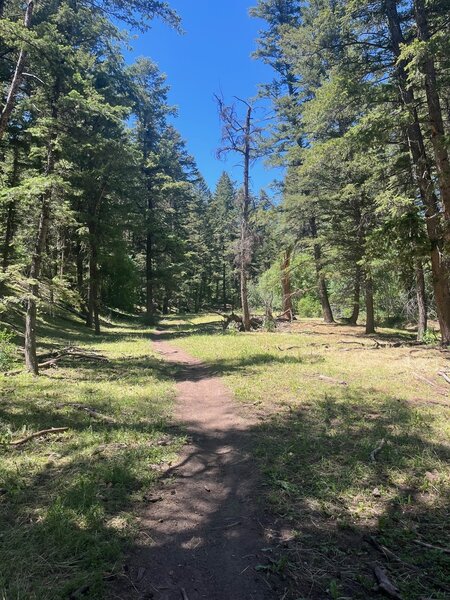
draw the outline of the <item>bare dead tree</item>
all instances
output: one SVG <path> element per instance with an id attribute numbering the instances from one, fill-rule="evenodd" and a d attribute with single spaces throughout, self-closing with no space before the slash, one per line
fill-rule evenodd
<path id="1" fill-rule="evenodd" d="M 215 96 L 223 127 L 222 132 L 221 145 L 217 152 L 217 156 L 221 158 L 231 152 L 237 154 L 242 158 L 243 174 L 243 186 L 238 198 L 238 205 L 240 213 L 240 233 L 238 255 L 238 264 L 240 279 L 240 291 L 243 314 L 243 325 L 245 331 L 250 331 L 251 325 L 250 312 L 248 298 L 248 268 L 251 261 L 252 245 L 249 221 L 251 206 L 250 183 L 250 166 L 259 156 L 259 143 L 261 136 L 261 129 L 255 125 L 253 115 L 253 107 L 251 103 L 236 97 L 237 102 L 245 108 L 245 113 L 242 117 L 235 103 L 227 106 L 222 97 Z"/>
<path id="2" fill-rule="evenodd" d="M 10 85 L 8 91 L 5 103 L 0 114 L 0 139 L 2 138 L 7 127 L 11 113 L 12 113 L 18 92 L 20 86 L 23 78 L 27 55 L 26 49 L 23 46 L 20 50 L 16 65 L 14 74 Z M 30 30 L 34 5 L 34 0 L 28 0 L 24 17 L 24 27 Z"/>

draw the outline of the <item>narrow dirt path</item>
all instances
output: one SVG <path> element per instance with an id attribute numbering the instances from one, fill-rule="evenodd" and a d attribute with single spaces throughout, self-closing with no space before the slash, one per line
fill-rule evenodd
<path id="1" fill-rule="evenodd" d="M 251 442 L 253 422 L 240 414 L 230 393 L 217 377 L 211 375 L 207 366 L 166 342 L 156 337 L 154 347 L 167 361 L 178 365 L 176 420 L 187 432 L 191 440 L 184 450 L 177 465 L 173 468 L 162 489 L 156 495 L 160 500 L 149 504 L 141 516 L 141 538 L 127 559 L 129 585 L 115 591 L 115 598 L 147 598 L 157 600 L 271 600 L 283 597 L 273 578 L 270 582 L 255 566 L 268 563 L 266 528 L 259 503 L 260 483 L 256 468 L 248 452 Z"/>

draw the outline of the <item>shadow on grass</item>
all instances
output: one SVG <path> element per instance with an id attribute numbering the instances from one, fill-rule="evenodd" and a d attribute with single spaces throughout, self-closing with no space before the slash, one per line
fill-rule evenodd
<path id="1" fill-rule="evenodd" d="M 448 490 L 444 478 L 440 481 L 440 467 L 448 462 L 450 455 L 448 446 L 426 440 L 430 420 L 396 398 L 387 398 L 373 406 L 365 406 L 365 399 L 361 392 L 355 393 L 348 391 L 343 398 L 334 399 L 331 395 L 323 401 L 283 415 L 274 416 L 258 428 L 256 454 L 264 473 L 270 483 L 269 500 L 274 508 L 291 526 L 296 535 L 287 552 L 292 583 L 292 597 L 325 598 L 331 588 L 336 597 L 366 598 L 374 596 L 373 564 L 382 564 L 406 599 L 447 598 L 450 591 L 450 557 L 443 552 L 418 545 L 420 541 L 446 548 L 450 546 Z M 375 461 L 369 457 L 383 438 L 386 442 Z M 371 538 L 388 548 L 385 554 L 372 547 Z"/>
<path id="2" fill-rule="evenodd" d="M 170 387 L 165 385 L 173 379 L 167 363 L 149 356 L 113 360 L 109 363 L 63 360 L 59 368 L 36 379 L 26 376 L 2 380 L 2 395 L 0 407 L 0 598 L 36 600 L 69 598 L 72 591 L 81 590 L 79 595 L 91 599 L 104 598 L 105 577 L 114 569 L 133 533 L 136 524 L 129 513 L 161 476 L 162 463 L 172 460 L 182 443 L 182 434 L 169 423 L 167 418 L 171 395 Z M 68 433 L 29 442 L 21 447 L 13 448 L 7 444 L 10 430 L 17 439 L 24 427 L 32 431 L 56 427 L 69 427 Z M 91 341 L 98 338 L 74 324 L 66 337 L 60 336 L 54 343 Z M 129 337 L 128 333 L 102 336 L 101 340 L 109 342 Z M 94 410 L 95 417 L 79 409 L 78 404 Z M 47 335 L 60 326 L 58 322 L 48 326 Z M 143 392 L 151 376 L 148 400 Z"/>
<path id="3" fill-rule="evenodd" d="M 66 425 L 74 431 L 74 437 L 32 443 L 21 450 L 0 449 L 2 462 L 10 459 L 9 465 L 1 468 L 0 592 L 5 598 L 60 599 L 79 589 L 89 598 L 138 598 L 175 577 L 184 582 L 189 595 L 192 578 L 205 560 L 205 551 L 214 553 L 207 564 L 215 564 L 215 589 L 222 590 L 221 600 L 249 600 L 242 592 L 262 572 L 271 587 L 268 598 L 383 598 L 374 588 L 373 563 L 380 563 L 408 600 L 449 598 L 449 557 L 445 553 L 416 545 L 416 540 L 449 548 L 448 509 L 439 468 L 449 457 L 448 447 L 430 440 L 430 416 L 391 396 L 373 403 L 373 390 L 346 390 L 336 399 L 331 393 L 322 400 L 276 415 L 245 431 L 197 432 L 195 444 L 184 461 L 193 465 L 192 478 L 200 477 L 205 469 L 219 470 L 223 489 L 220 496 L 207 495 L 201 485 L 177 513 L 169 512 L 164 519 L 175 521 L 190 513 L 197 515 L 186 529 L 165 535 L 156 524 L 146 526 L 153 543 L 134 543 L 133 552 L 137 559 L 124 584 L 105 592 L 105 578 L 115 567 L 131 534 L 127 513 L 135 504 L 137 495 L 158 480 L 158 465 L 167 457 L 167 447 L 153 444 L 160 437 L 168 437 L 170 450 L 175 431 L 160 418 L 148 423 L 117 410 L 115 424 L 104 424 L 80 412 L 57 408 L 58 394 L 43 400 L 30 393 L 19 401 L 9 389 L 0 405 L 0 419 L 18 429 L 25 423 L 35 429 Z M 196 381 L 212 375 L 246 371 L 255 366 L 277 363 L 298 363 L 299 358 L 259 354 L 244 359 L 218 360 L 206 367 L 165 364 L 156 359 L 128 358 L 115 359 L 98 370 L 98 362 L 78 365 L 80 381 L 109 381 L 115 377 L 121 379 L 131 375 L 139 386 L 150 371 L 160 382 L 175 378 Z M 267 501 L 292 533 L 289 542 L 261 516 L 268 529 L 250 569 L 236 575 L 231 555 L 236 551 L 244 557 L 251 548 L 244 528 L 227 529 L 228 518 L 239 519 L 255 502 L 262 514 Z M 258 463 L 266 484 L 256 495 L 252 476 Z M 366 541 L 372 535 L 398 558 L 378 552 Z M 94 406 L 109 415 L 114 405 L 103 397 Z M 383 438 L 387 441 L 374 463 L 369 456 Z M 231 449 L 230 457 L 240 456 L 238 467 L 220 453 L 224 447 Z M 214 457 L 205 463 L 204 455 Z M 143 578 L 139 568 L 147 569 Z"/>
<path id="4" fill-rule="evenodd" d="M 220 433 L 195 431 L 195 445 L 176 471 L 198 483 L 174 510 L 171 503 L 165 512 L 163 503 L 153 524 L 147 519 L 146 535 L 153 541 L 134 545 L 126 582 L 113 589 L 119 598 L 140 598 L 151 589 L 155 598 L 178 598 L 181 586 L 200 597 L 212 597 L 212 590 L 221 590 L 214 598 L 240 600 L 259 597 L 246 578 L 264 575 L 271 590 L 267 598 L 299 599 L 352 598 L 385 598 L 377 588 L 373 570 L 375 565 L 381 566 L 406 600 L 429 598 L 445 600 L 450 592 L 449 570 L 450 560 L 446 553 L 417 545 L 417 541 L 448 548 L 450 544 L 449 512 L 444 479 L 440 480 L 440 468 L 450 457 L 448 446 L 432 441 L 431 414 L 418 411 L 405 402 L 394 397 L 378 398 L 372 389 L 347 389 L 338 397 L 328 394 L 323 400 L 305 405 L 300 409 L 273 415 L 260 425 L 241 431 L 231 428 Z M 256 549 L 250 545 L 246 528 L 236 527 L 231 538 L 226 528 L 227 518 L 248 520 L 248 504 L 256 506 L 257 516 L 267 514 L 268 505 L 279 519 L 260 517 L 266 526 L 266 537 Z M 250 360 L 217 361 L 208 367 L 201 364 L 182 366 L 177 376 L 188 381 L 198 381 L 216 372 L 240 371 L 256 363 Z M 205 496 L 202 476 L 219 471 L 223 495 Z M 231 557 L 237 552 L 248 557 L 249 566 L 238 577 Z M 232 468 L 220 457 L 223 447 L 229 449 L 233 458 L 244 455 L 238 470 Z M 252 487 L 257 463 L 262 473 L 265 489 Z M 208 578 L 202 577 L 201 567 L 207 557 L 207 569 L 215 565 Z M 374 461 L 370 455 L 383 438 L 385 443 Z M 263 356 L 256 364 L 272 362 L 272 357 Z M 191 525 L 178 527 L 176 523 L 185 523 L 192 515 Z M 175 522 L 168 530 L 158 522 Z M 291 530 L 287 540 L 281 532 Z"/>

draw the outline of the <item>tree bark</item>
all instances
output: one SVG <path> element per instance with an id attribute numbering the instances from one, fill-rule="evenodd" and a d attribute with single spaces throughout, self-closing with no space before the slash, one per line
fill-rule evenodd
<path id="1" fill-rule="evenodd" d="M 370 334 L 375 333 L 375 321 L 374 310 L 373 287 L 373 282 L 371 274 L 366 274 L 365 281 L 365 294 L 366 316 L 366 326 L 365 330 L 366 334 Z"/>
<path id="2" fill-rule="evenodd" d="M 36 333 L 37 299 L 39 292 L 39 279 L 41 271 L 42 258 L 45 247 L 50 218 L 50 204 L 52 192 L 51 186 L 44 193 L 41 198 L 41 210 L 35 243 L 28 276 L 30 280 L 25 319 L 25 361 L 27 370 L 35 375 L 38 375 L 38 364 L 36 352 Z M 48 177 L 54 170 L 54 151 L 53 147 L 55 136 L 52 135 L 48 146 L 47 157 L 47 164 L 45 173 Z"/>
<path id="3" fill-rule="evenodd" d="M 249 179 L 250 169 L 250 145 L 252 108 L 248 105 L 246 116 L 244 134 L 245 138 L 244 155 L 244 189 L 241 222 L 240 257 L 240 284 L 241 302 L 243 313 L 243 326 L 245 331 L 250 331 L 251 327 L 250 320 L 250 312 L 248 299 L 247 264 L 250 260 L 249 237 L 249 224 L 250 192 L 250 183 Z"/>
<path id="4" fill-rule="evenodd" d="M 441 334 L 442 343 L 446 345 L 450 344 L 450 294 L 449 279 L 450 273 L 448 265 L 444 258 L 444 236 L 438 199 L 435 192 L 433 179 L 431 172 L 415 103 L 414 93 L 408 83 L 405 61 L 399 61 L 396 70 L 396 77 L 401 93 L 401 99 L 409 112 L 410 122 L 405 129 L 405 136 L 408 143 L 414 179 L 418 188 L 425 210 L 425 220 L 430 246 L 433 288 Z M 400 55 L 401 45 L 405 41 L 402 32 L 397 7 L 395 0 L 385 0 L 385 6 L 391 41 L 392 51 L 397 60 Z"/>
<path id="5" fill-rule="evenodd" d="M 317 226 L 315 217 L 311 217 L 309 220 L 312 239 L 316 240 L 313 247 L 315 265 L 317 277 L 317 281 L 318 293 L 322 308 L 323 318 L 326 323 L 333 323 L 334 319 L 329 299 L 326 279 L 322 270 L 322 252 L 320 244 L 317 241 Z"/>
<path id="6" fill-rule="evenodd" d="M 13 78 L 10 85 L 5 103 L 0 115 L 0 140 L 1 140 L 8 125 L 10 116 L 14 107 L 18 90 L 23 78 L 23 74 L 27 57 L 27 51 L 22 47 L 19 54 L 14 73 Z M 24 18 L 24 26 L 28 29 L 30 28 L 32 19 L 34 4 L 34 0 L 28 0 Z"/>
<path id="7" fill-rule="evenodd" d="M 424 75 L 425 85 L 425 93 L 427 101 L 431 138 L 434 153 L 439 185 L 441 200 L 444 207 L 445 219 L 450 221 L 450 167 L 449 156 L 446 143 L 444 125 L 438 89 L 435 65 L 434 60 L 428 49 L 426 49 L 421 65 L 421 69 Z M 419 40 L 426 43 L 430 40 L 430 36 L 424 0 L 414 0 L 414 7 L 415 17 Z"/>
<path id="8" fill-rule="evenodd" d="M 13 240 L 15 227 L 16 203 L 14 199 L 13 199 L 8 202 L 6 213 L 6 222 L 4 242 L 2 250 L 2 270 L 5 272 L 9 264 L 11 252 L 11 247 Z M 18 183 L 19 163 L 19 152 L 18 145 L 14 143 L 13 150 L 13 160 L 11 177 L 9 184 L 11 188 L 15 187 Z"/>
<path id="9" fill-rule="evenodd" d="M 146 241 L 146 311 L 147 319 L 149 320 L 153 319 L 155 310 L 154 289 L 153 259 L 153 237 L 152 232 L 148 231 Z"/>
<path id="10" fill-rule="evenodd" d="M 290 269 L 292 252 L 292 248 L 289 246 L 284 251 L 281 267 L 282 302 L 282 314 L 288 316 L 289 320 L 293 320 L 294 316 L 294 311 L 292 299 L 291 274 Z"/>
<path id="11" fill-rule="evenodd" d="M 222 275 L 222 297 L 223 309 L 225 313 L 227 310 L 227 305 L 226 274 L 226 270 L 225 251 L 223 247 L 223 254 Z"/>
<path id="12" fill-rule="evenodd" d="M 416 294 L 418 310 L 418 317 L 417 340 L 422 341 L 427 328 L 427 303 L 425 281 L 422 262 L 419 260 L 416 264 L 415 272 L 416 280 Z"/>
<path id="13" fill-rule="evenodd" d="M 360 309 L 360 304 L 361 282 L 361 268 L 357 263 L 355 270 L 354 290 L 353 295 L 353 308 L 352 313 L 349 319 L 349 324 L 356 325 L 358 320 Z"/>
<path id="14" fill-rule="evenodd" d="M 94 327 L 95 334 L 99 335 L 101 333 L 99 317 L 99 282 L 98 259 L 98 238 L 97 225 L 91 222 L 88 227 L 89 229 L 89 243 L 90 247 L 89 260 L 89 284 L 88 307 L 88 312 L 87 325 L 90 327 Z"/>

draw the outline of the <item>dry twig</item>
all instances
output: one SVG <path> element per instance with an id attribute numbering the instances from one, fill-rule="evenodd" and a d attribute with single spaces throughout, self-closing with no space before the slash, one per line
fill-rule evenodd
<path id="1" fill-rule="evenodd" d="M 57 428 L 52 428 L 43 430 L 36 432 L 18 440 L 12 441 L 9 444 L 16 447 L 26 443 L 32 439 L 43 436 L 46 436 L 51 434 L 64 432 L 68 430 L 68 427 L 61 427 Z"/>

